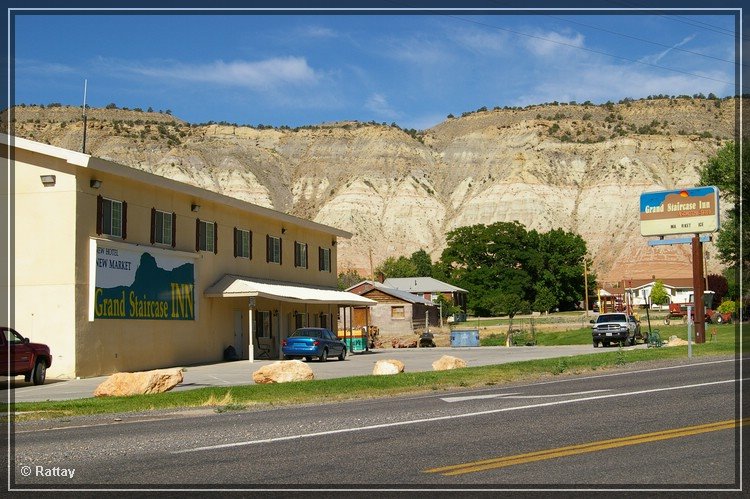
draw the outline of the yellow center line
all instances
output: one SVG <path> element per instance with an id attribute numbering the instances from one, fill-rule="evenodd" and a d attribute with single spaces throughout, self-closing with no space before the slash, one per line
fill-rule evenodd
<path id="1" fill-rule="evenodd" d="M 476 472 L 549 459 L 645 443 L 693 435 L 715 431 L 730 429 L 750 423 L 750 418 L 745 418 L 741 420 L 729 420 L 699 425 L 630 436 L 532 452 L 518 455 L 501 457 L 448 466 L 426 469 L 426 473 L 437 473 L 450 476 Z"/>

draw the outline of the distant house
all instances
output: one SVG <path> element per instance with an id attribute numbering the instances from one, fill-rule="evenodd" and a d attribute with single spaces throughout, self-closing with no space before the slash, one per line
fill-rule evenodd
<path id="1" fill-rule="evenodd" d="M 468 291 L 430 277 L 411 277 L 409 278 L 389 278 L 384 280 L 383 284 L 387 286 L 401 291 L 405 291 L 422 297 L 426 300 L 435 302 L 440 295 L 449 300 L 455 305 L 461 308 L 462 313 L 466 314 L 466 306 Z"/>
<path id="2" fill-rule="evenodd" d="M 422 331 L 425 327 L 426 316 L 430 326 L 437 326 L 439 322 L 439 309 L 433 302 L 417 295 L 390 287 L 380 282 L 365 280 L 347 289 L 346 291 L 376 301 L 376 305 L 372 306 L 354 307 L 351 322 L 352 327 L 356 329 L 366 326 L 374 325 L 378 327 L 381 334 L 390 335 L 404 335 Z"/>
<path id="3" fill-rule="evenodd" d="M 668 295 L 670 303 L 687 303 L 693 301 L 693 285 L 692 278 L 668 278 L 661 280 Z M 653 279 L 633 279 L 625 282 L 626 286 L 626 292 L 629 293 L 633 304 L 637 306 L 646 304 L 645 300 L 651 296 L 651 292 L 657 281 Z"/>
<path id="4" fill-rule="evenodd" d="M 597 291 L 599 306 L 602 311 L 619 310 L 624 309 L 625 305 L 629 304 L 635 307 L 643 307 L 650 299 L 653 288 L 656 283 L 656 279 L 629 279 L 610 286 L 603 286 Z M 693 287 L 692 278 L 667 278 L 660 279 L 669 298 L 669 303 L 688 303 L 693 301 Z"/>

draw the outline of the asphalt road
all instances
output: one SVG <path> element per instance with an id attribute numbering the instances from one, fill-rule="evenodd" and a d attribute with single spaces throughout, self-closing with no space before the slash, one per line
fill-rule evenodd
<path id="1" fill-rule="evenodd" d="M 241 489 L 326 488 L 473 488 L 596 489 L 605 488 L 682 489 L 703 488 L 737 490 L 739 480 L 736 363 L 733 359 L 692 360 L 671 365 L 584 376 L 556 377 L 546 382 L 490 386 L 483 389 L 446 391 L 425 395 L 214 414 L 210 409 L 18 424 L 14 430 L 11 477 L 14 487 L 49 487 L 148 488 L 165 485 L 175 489 L 225 487 Z"/>

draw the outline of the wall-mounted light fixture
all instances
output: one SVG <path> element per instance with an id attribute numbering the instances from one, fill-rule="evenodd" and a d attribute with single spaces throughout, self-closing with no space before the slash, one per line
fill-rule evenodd
<path id="1" fill-rule="evenodd" d="M 281 233 L 284 234 L 286 232 L 286 228 L 282 227 L 281 229 Z"/>
<path id="2" fill-rule="evenodd" d="M 337 242 L 336 239 L 332 239 L 331 244 L 332 246 L 336 246 Z"/>
<path id="3" fill-rule="evenodd" d="M 43 186 L 47 187 L 54 186 L 56 183 L 56 176 L 54 175 L 41 175 L 40 178 L 43 185 Z"/>
<path id="4" fill-rule="evenodd" d="M 278 317 L 279 313 L 279 312 L 277 309 L 273 311 L 273 315 L 274 317 Z"/>
<path id="5" fill-rule="evenodd" d="M 197 204 L 191 204 L 191 211 L 193 212 L 197 212 L 200 210 L 201 206 Z"/>
<path id="6" fill-rule="evenodd" d="M 101 187 L 102 183 L 102 181 L 97 179 L 91 179 L 90 182 L 90 187 L 95 189 L 99 189 Z"/>

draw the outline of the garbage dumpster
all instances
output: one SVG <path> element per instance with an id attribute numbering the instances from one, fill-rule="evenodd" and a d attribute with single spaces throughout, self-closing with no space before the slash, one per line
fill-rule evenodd
<path id="1" fill-rule="evenodd" d="M 367 334 L 357 328 L 350 333 L 342 330 L 337 331 L 337 336 L 340 340 L 344 341 L 347 346 L 347 352 L 353 353 L 365 351 L 367 346 Z"/>
<path id="2" fill-rule="evenodd" d="M 480 346 L 479 335 L 479 329 L 468 329 L 466 330 L 453 330 L 450 334 L 450 341 L 451 347 L 476 347 Z"/>

